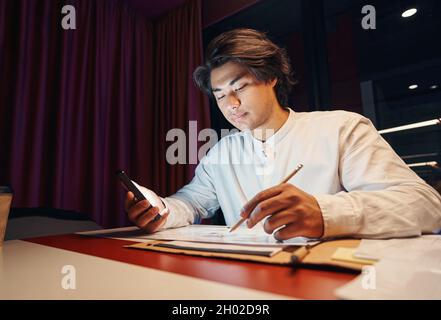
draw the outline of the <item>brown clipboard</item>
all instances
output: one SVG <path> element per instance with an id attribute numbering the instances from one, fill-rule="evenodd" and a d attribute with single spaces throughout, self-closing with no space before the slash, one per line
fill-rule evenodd
<path id="1" fill-rule="evenodd" d="M 361 271 L 364 265 L 362 264 L 331 259 L 336 250 L 341 247 L 348 248 L 355 248 L 359 246 L 361 240 L 357 239 L 338 239 L 340 240 L 325 241 L 313 246 L 290 246 L 286 247 L 281 251 L 270 257 L 250 254 L 245 254 L 218 252 L 203 251 L 191 249 L 172 248 L 168 247 L 158 246 L 158 244 L 163 244 L 169 242 L 162 240 L 152 240 L 148 242 L 138 243 L 125 246 L 126 248 L 142 250 L 146 250 L 169 253 L 208 257 L 213 258 L 220 258 L 273 264 L 284 265 L 293 265 L 293 261 L 299 266 L 312 266 L 325 268 L 329 267 L 347 269 L 355 271 Z"/>

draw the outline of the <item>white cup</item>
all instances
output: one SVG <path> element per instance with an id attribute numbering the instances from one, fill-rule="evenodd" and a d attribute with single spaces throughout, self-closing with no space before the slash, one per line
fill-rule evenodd
<path id="1" fill-rule="evenodd" d="M 6 228 L 12 200 L 13 196 L 13 192 L 11 188 L 7 186 L 0 186 L 0 246 L 2 246 L 4 239 Z"/>

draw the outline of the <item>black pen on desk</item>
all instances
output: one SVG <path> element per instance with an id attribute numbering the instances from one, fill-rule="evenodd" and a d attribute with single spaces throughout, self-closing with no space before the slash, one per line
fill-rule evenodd
<path id="1" fill-rule="evenodd" d="M 310 250 L 309 246 L 307 243 L 306 245 L 298 249 L 292 254 L 291 259 L 291 266 L 294 268 L 301 264 L 305 257 L 309 254 Z"/>
<path id="2" fill-rule="evenodd" d="M 303 166 L 303 164 L 299 164 L 294 170 L 294 171 L 289 174 L 284 180 L 279 183 L 279 185 L 288 182 Z M 243 217 L 230 228 L 229 232 L 232 232 L 238 228 L 243 222 L 247 220 L 248 219 Z"/>

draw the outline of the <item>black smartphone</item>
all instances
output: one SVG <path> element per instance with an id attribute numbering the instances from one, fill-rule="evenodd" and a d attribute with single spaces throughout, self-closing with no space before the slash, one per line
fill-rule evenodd
<path id="1" fill-rule="evenodd" d="M 116 174 L 122 183 L 126 190 L 131 192 L 133 193 L 135 197 L 135 201 L 138 202 L 146 199 L 144 195 L 142 193 L 135 185 L 123 170 L 117 170 Z M 155 221 L 159 220 L 162 216 L 158 213 L 156 217 L 155 217 L 153 221 Z M 144 211 L 148 211 L 152 206 L 152 204 L 150 204 L 150 206 Z"/>
<path id="2" fill-rule="evenodd" d="M 131 180 L 126 174 L 123 170 L 118 170 L 116 173 L 118 177 L 127 191 L 129 191 L 133 193 L 136 199 L 135 201 L 138 202 L 142 200 L 146 200 L 146 199 L 139 189 L 137 188 Z"/>

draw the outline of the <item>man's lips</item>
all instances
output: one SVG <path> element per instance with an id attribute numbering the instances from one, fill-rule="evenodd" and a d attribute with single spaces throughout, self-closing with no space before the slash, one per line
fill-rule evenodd
<path id="1" fill-rule="evenodd" d="M 244 112 L 242 113 L 237 114 L 233 114 L 232 113 L 231 118 L 235 121 L 242 119 L 247 113 L 248 112 Z"/>

